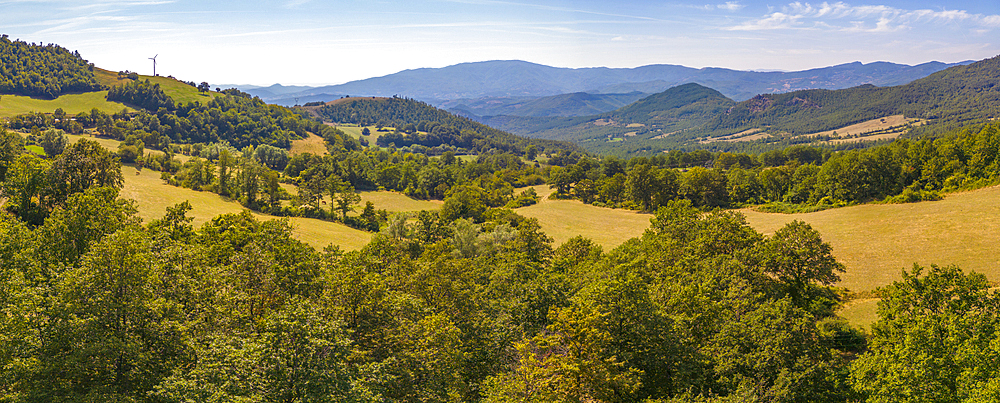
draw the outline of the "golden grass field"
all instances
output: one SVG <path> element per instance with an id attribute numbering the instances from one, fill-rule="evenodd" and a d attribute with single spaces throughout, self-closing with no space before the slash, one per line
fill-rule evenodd
<path id="1" fill-rule="evenodd" d="M 136 201 L 140 216 L 145 222 L 162 217 L 168 207 L 186 201 L 191 203 L 192 209 L 188 214 L 196 227 L 221 214 L 238 213 L 246 209 L 236 202 L 222 197 L 215 193 L 198 191 L 169 185 L 160 180 L 160 172 L 144 169 L 138 172 L 133 166 L 123 166 L 122 171 L 125 182 L 120 196 Z M 345 250 L 358 250 L 371 240 L 372 234 L 364 231 L 357 230 L 335 222 L 290 216 L 289 220 L 294 228 L 293 232 L 297 238 L 320 250 L 333 243 Z M 119 143 L 117 140 L 79 135 L 69 135 L 70 142 L 74 143 L 83 138 L 97 142 L 109 150 L 116 151 Z M 276 217 L 251 212 L 260 220 L 276 219 Z M 155 150 L 146 150 L 152 153 L 161 153 Z"/>
<path id="2" fill-rule="evenodd" d="M 291 147 L 289 153 L 290 156 L 306 153 L 310 153 L 314 155 L 326 155 L 328 152 L 325 142 L 322 137 L 312 133 L 308 133 L 308 137 L 306 139 L 294 140 L 291 143 Z"/>
<path id="3" fill-rule="evenodd" d="M 908 119 L 901 115 L 894 115 L 876 119 L 874 119 L 834 130 L 827 131 L 806 135 L 804 137 L 813 137 L 823 135 L 832 135 L 835 131 L 839 136 L 860 135 L 860 137 L 835 139 L 829 141 L 826 143 L 834 144 L 863 141 L 871 141 L 897 138 L 908 130 L 910 126 L 918 126 L 924 123 L 924 120 L 912 118 Z M 893 127 L 898 127 L 897 129 L 886 132 L 866 136 L 863 134 L 878 132 L 890 129 Z"/>
<path id="4" fill-rule="evenodd" d="M 756 230 L 769 234 L 796 218 L 812 225 L 833 248 L 833 253 L 847 268 L 839 285 L 854 291 L 868 291 L 900 279 L 900 271 L 917 263 L 923 266 L 956 264 L 964 270 L 984 273 L 992 282 L 1000 281 L 1000 254 L 995 243 L 1000 236 L 1000 186 L 974 191 L 950 194 L 940 201 L 896 205 L 884 204 L 862 205 L 801 214 L 782 214 L 762 213 L 746 209 L 741 211 Z"/>
<path id="5" fill-rule="evenodd" d="M 651 215 L 643 214 L 628 210 L 603 208 L 585 204 L 576 200 L 551 200 L 547 198 L 554 191 L 547 185 L 532 186 L 542 199 L 538 204 L 517 209 L 518 214 L 537 219 L 544 232 L 554 239 L 556 247 L 571 238 L 580 235 L 591 239 L 608 251 L 627 240 L 641 235 L 650 224 Z"/>
<path id="6" fill-rule="evenodd" d="M 136 200 L 140 216 L 145 222 L 162 217 L 167 207 L 186 201 L 191 203 L 192 209 L 188 214 L 193 220 L 193 225 L 198 226 L 221 214 L 236 213 L 246 210 L 239 203 L 224 198 L 216 194 L 172 186 L 164 183 L 160 178 L 160 173 L 144 169 L 137 175 L 133 167 L 123 167 L 125 183 L 121 193 L 121 197 Z M 357 250 L 367 244 L 372 237 L 371 233 L 357 230 L 338 223 L 315 219 L 293 217 L 289 219 L 294 228 L 293 232 L 296 237 L 318 249 L 333 243 L 345 250 Z M 276 217 L 253 213 L 260 220 L 276 219 Z"/>

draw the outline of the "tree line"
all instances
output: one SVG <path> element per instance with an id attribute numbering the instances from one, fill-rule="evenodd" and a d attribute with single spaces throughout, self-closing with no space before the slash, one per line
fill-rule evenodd
<path id="1" fill-rule="evenodd" d="M 361 201 L 358 190 L 386 190 L 400 192 L 413 198 L 445 200 L 442 213 L 447 219 L 464 218 L 480 222 L 487 208 L 520 207 L 538 202 L 533 191 L 514 192 L 514 188 L 542 184 L 544 180 L 539 169 L 510 154 L 485 155 L 467 163 L 449 152 L 437 158 L 391 149 L 351 150 L 330 146 L 331 155 L 298 154 L 289 158 L 286 151 L 265 145 L 238 150 L 226 144 L 214 144 L 203 147 L 193 147 L 202 158 L 191 158 L 182 165 L 170 162 L 177 170 L 164 170 L 162 177 L 167 183 L 197 190 L 209 191 L 237 200 L 250 209 L 279 216 L 296 216 L 337 220 L 353 227 L 375 232 L 387 222 L 388 214 L 368 201 L 360 212 L 356 205 Z M 287 191 L 278 183 L 289 183 L 295 186 L 294 194 Z"/>
<path id="2" fill-rule="evenodd" d="M 549 173 L 549 184 L 557 189 L 557 197 L 577 198 L 587 203 L 652 211 L 672 200 L 688 199 L 696 206 L 706 209 L 760 205 L 765 209 L 780 211 L 821 208 L 876 201 L 898 203 L 939 199 L 941 192 L 974 189 L 998 183 L 998 154 L 1000 125 L 992 123 L 966 127 L 941 137 L 916 140 L 902 139 L 878 147 L 833 152 L 827 149 L 798 146 L 756 154 L 713 153 L 711 166 L 697 166 L 681 169 L 663 164 L 664 157 L 637 157 L 625 161 L 615 158 L 596 159 L 585 157 L 570 165 L 552 168 Z"/>

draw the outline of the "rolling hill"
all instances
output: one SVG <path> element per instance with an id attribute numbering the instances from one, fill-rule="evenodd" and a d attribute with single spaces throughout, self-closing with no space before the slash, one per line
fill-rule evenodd
<path id="1" fill-rule="evenodd" d="M 921 120 L 920 132 L 931 131 L 938 127 L 995 119 L 1000 111 L 1000 56 L 966 65 L 954 66 L 909 83 L 891 87 L 879 87 L 869 84 L 838 90 L 817 89 L 760 95 L 738 103 L 730 100 L 722 93 L 697 84 L 681 85 L 611 112 L 573 118 L 494 116 L 476 118 L 487 124 L 517 134 L 541 138 L 576 141 L 591 152 L 625 155 L 639 153 L 653 153 L 672 148 L 705 148 L 719 150 L 742 150 L 780 147 L 791 144 L 821 142 L 829 139 L 808 136 L 826 131 L 830 132 L 863 122 L 896 116 Z"/>
<path id="2" fill-rule="evenodd" d="M 534 145 L 540 150 L 549 150 L 553 152 L 560 150 L 579 151 L 578 147 L 568 142 L 526 138 L 496 129 L 464 117 L 458 116 L 416 100 L 402 98 L 352 97 L 330 102 L 322 107 L 305 107 L 327 122 L 383 126 L 401 128 L 404 133 L 389 141 L 400 147 L 415 144 L 427 147 L 445 145 L 484 152 L 494 149 L 506 152 L 523 153 L 529 145 Z M 423 130 L 427 123 L 434 123 L 435 130 Z M 403 127 L 409 126 L 416 126 L 409 131 Z M 385 139 L 391 135 L 382 135 Z"/>

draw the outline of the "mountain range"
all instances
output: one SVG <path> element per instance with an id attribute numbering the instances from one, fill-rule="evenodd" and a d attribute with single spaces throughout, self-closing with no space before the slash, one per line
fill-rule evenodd
<path id="1" fill-rule="evenodd" d="M 445 109 L 455 109 L 465 115 L 564 116 L 579 116 L 613 110 L 626 104 L 622 99 L 640 99 L 642 94 L 654 94 L 685 83 L 695 83 L 711 88 L 736 101 L 746 100 L 759 94 L 780 93 L 809 89 L 843 89 L 865 84 L 880 86 L 901 85 L 955 65 L 968 64 L 972 61 L 949 64 L 938 62 L 929 62 L 913 66 L 886 62 L 863 63 L 857 62 L 794 72 L 766 72 L 744 71 L 721 68 L 694 68 L 677 65 L 662 64 L 628 68 L 561 68 L 515 60 L 464 63 L 446 67 L 405 70 L 394 74 L 323 87 L 284 86 L 277 84 L 267 87 L 235 86 L 268 102 L 286 105 L 318 101 L 328 101 L 346 96 L 398 96 L 417 99 Z M 557 99 L 541 101 L 526 108 L 525 103 L 551 96 L 563 96 Z M 585 101 L 580 93 L 590 94 L 593 99 Z M 571 105 L 562 105 L 563 100 Z"/>

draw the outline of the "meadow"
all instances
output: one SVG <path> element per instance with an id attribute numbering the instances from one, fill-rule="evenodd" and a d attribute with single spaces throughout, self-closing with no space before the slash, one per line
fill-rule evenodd
<path id="1" fill-rule="evenodd" d="M 309 153 L 315 155 L 326 155 L 328 152 L 325 142 L 322 137 L 312 133 L 308 133 L 308 137 L 306 139 L 292 140 L 289 152 L 290 156 L 306 153 Z"/>
<path id="2" fill-rule="evenodd" d="M 188 216 L 193 218 L 193 225 L 197 227 L 215 217 L 222 214 L 238 213 L 245 210 L 249 211 L 237 202 L 211 192 L 199 191 L 168 185 L 160 177 L 160 172 L 145 169 L 137 170 L 132 165 L 123 165 L 122 169 L 124 180 L 121 196 L 136 201 L 139 215 L 145 222 L 162 217 L 167 207 L 187 201 L 193 206 Z M 339 246 L 342 250 L 358 250 L 370 241 L 373 234 L 351 228 L 339 223 L 315 219 L 296 217 L 289 217 L 289 221 L 293 226 L 296 237 L 320 250 L 331 244 Z M 69 135 L 70 142 L 74 143 L 84 138 L 97 142 L 109 150 L 117 151 L 118 141 L 111 139 L 78 135 Z M 277 218 L 272 216 L 251 212 L 256 218 L 264 220 Z M 150 153 L 162 153 L 156 150 L 146 150 Z M 179 160 L 188 156 L 178 155 Z"/>
<path id="3" fill-rule="evenodd" d="M 585 204 L 577 200 L 555 200 L 547 198 L 554 191 L 547 185 L 532 186 L 542 199 L 539 203 L 515 210 L 521 215 L 537 219 L 544 232 L 554 239 L 555 247 L 569 239 L 579 235 L 589 238 L 601 246 L 607 252 L 627 240 L 641 235 L 650 224 L 651 215 L 628 210 L 604 208 Z"/>
<path id="4" fill-rule="evenodd" d="M 32 112 L 53 113 L 56 109 L 61 108 L 69 115 L 75 115 L 81 112 L 89 112 L 95 108 L 109 114 L 115 113 L 127 108 L 126 105 L 116 102 L 109 102 L 105 99 L 107 91 L 72 94 L 66 94 L 52 100 L 33 97 L 6 94 L 0 95 L 0 118 L 9 118 L 21 114 Z"/>
<path id="5" fill-rule="evenodd" d="M 847 268 L 839 285 L 856 292 L 870 291 L 900 279 L 901 270 L 916 263 L 922 266 L 955 264 L 967 271 L 975 271 L 985 274 L 992 282 L 1000 281 L 1000 253 L 996 253 L 996 239 L 1000 238 L 1000 222 L 995 218 L 1000 211 L 1000 186 L 973 191 L 949 194 L 941 201 L 900 204 L 868 204 L 800 214 L 784 214 L 764 213 L 747 209 L 741 210 L 751 225 L 760 232 L 769 234 L 793 220 L 801 220 L 813 226 L 833 248 L 833 253 Z"/>

